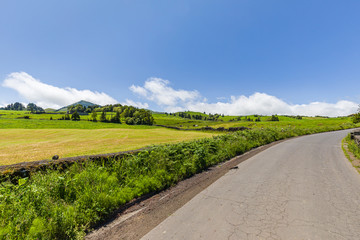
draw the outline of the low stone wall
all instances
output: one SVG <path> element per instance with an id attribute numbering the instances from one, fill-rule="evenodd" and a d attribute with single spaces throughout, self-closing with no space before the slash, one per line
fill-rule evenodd
<path id="1" fill-rule="evenodd" d="M 351 133 L 351 139 L 353 139 L 357 144 L 357 146 L 358 144 L 360 148 L 360 131 L 355 131 Z"/>
<path id="2" fill-rule="evenodd" d="M 92 155 L 73 157 L 65 158 L 61 158 L 57 160 L 45 160 L 29 162 L 24 162 L 11 165 L 6 165 L 0 166 L 0 182 L 7 179 L 15 180 L 17 183 L 17 179 L 20 178 L 29 177 L 32 172 L 40 171 L 44 171 L 48 169 L 56 169 L 61 170 L 67 168 L 76 162 L 81 163 L 87 161 L 102 161 L 106 159 L 120 158 L 124 156 L 132 154 L 136 154 L 146 149 L 147 148 L 142 148 L 144 149 L 140 149 L 129 151 L 125 151 L 116 153 L 104 154 Z"/>
<path id="3" fill-rule="evenodd" d="M 192 128 L 194 129 L 189 128 L 185 129 L 185 128 L 176 127 L 163 125 L 156 125 L 154 126 L 158 126 L 171 129 L 187 131 L 218 131 L 233 132 L 238 131 L 249 130 L 249 128 L 245 127 L 229 127 L 228 129 L 223 127 L 215 128 L 210 127 Z"/>

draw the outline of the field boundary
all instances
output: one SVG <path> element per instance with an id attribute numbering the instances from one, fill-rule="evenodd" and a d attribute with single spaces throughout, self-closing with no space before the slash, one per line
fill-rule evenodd
<path id="1" fill-rule="evenodd" d="M 189 131 L 212 131 L 229 132 L 233 132 L 237 131 L 250 130 L 250 128 L 244 127 L 231 127 L 227 128 L 221 127 L 216 128 L 210 127 L 193 128 L 182 128 L 173 126 L 159 125 L 152 125 L 155 126 L 162 127 L 176 130 Z"/>
<path id="2" fill-rule="evenodd" d="M 32 172 L 43 171 L 49 169 L 55 169 L 62 170 L 67 168 L 75 163 L 81 163 L 87 161 L 101 161 L 105 159 L 119 158 L 135 154 L 147 149 L 148 148 L 140 148 L 142 149 L 131 150 L 114 153 L 101 154 L 93 155 L 88 155 L 72 157 L 62 158 L 55 160 L 49 160 L 51 159 L 36 161 L 28 162 L 24 162 L 8 165 L 4 165 L 0 166 L 0 176 L 1 177 L 6 179 L 8 177 L 12 178 L 17 177 L 22 177 L 22 178 L 30 176 Z M 1 182 L 1 178 L 0 178 L 0 182 Z"/>

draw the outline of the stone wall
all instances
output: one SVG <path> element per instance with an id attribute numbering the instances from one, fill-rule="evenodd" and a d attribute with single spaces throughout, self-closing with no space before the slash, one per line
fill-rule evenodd
<path id="1" fill-rule="evenodd" d="M 360 131 L 355 131 L 351 133 L 351 139 L 353 139 L 357 144 L 358 145 L 360 146 Z"/>
<path id="2" fill-rule="evenodd" d="M 118 159 L 126 155 L 139 153 L 140 151 L 145 150 L 145 148 L 131 151 L 125 151 L 116 153 L 104 154 L 92 155 L 73 157 L 66 158 L 62 158 L 55 160 L 45 160 L 29 162 L 24 162 L 11 165 L 6 165 L 0 166 L 0 183 L 8 178 L 17 180 L 18 177 L 22 178 L 30 176 L 32 172 L 43 171 L 50 169 L 56 169 L 61 170 L 67 168 L 76 162 L 81 163 L 87 161 L 103 161 L 109 159 L 114 159 L 114 158 Z"/>

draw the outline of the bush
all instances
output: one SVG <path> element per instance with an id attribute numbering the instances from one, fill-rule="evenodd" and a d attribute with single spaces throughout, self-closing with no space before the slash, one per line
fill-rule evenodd
<path id="1" fill-rule="evenodd" d="M 125 119 L 125 123 L 128 125 L 134 125 L 135 123 L 134 118 L 130 117 L 128 117 Z"/>
<path id="2" fill-rule="evenodd" d="M 354 114 L 353 119 L 353 123 L 355 124 L 360 123 L 360 113 L 356 113 L 358 114 Z"/>
<path id="3" fill-rule="evenodd" d="M 270 121 L 279 121 L 279 119 L 277 115 L 273 115 L 267 120 Z"/>
<path id="4" fill-rule="evenodd" d="M 80 116 L 76 110 L 72 115 L 71 118 L 72 121 L 80 121 Z"/>

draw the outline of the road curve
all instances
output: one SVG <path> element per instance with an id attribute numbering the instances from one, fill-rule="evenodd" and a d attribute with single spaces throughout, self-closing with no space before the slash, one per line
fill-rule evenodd
<path id="1" fill-rule="evenodd" d="M 360 239 L 360 176 L 344 156 L 341 147 L 341 140 L 349 131 L 334 132 L 311 135 L 289 140 L 274 146 L 238 165 L 238 169 L 231 170 L 225 175 L 199 194 L 142 238 L 146 240 L 173 239 L 217 239 L 308 239 Z"/>

